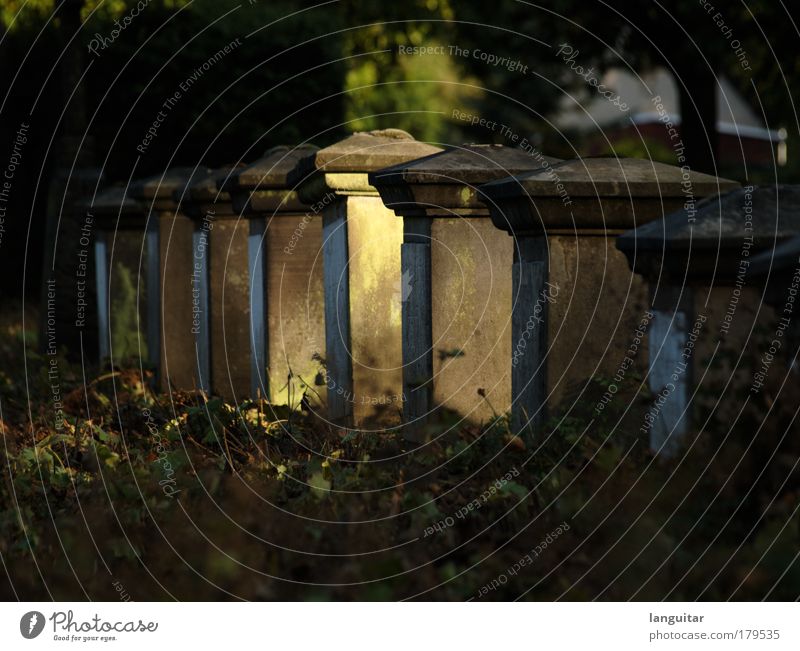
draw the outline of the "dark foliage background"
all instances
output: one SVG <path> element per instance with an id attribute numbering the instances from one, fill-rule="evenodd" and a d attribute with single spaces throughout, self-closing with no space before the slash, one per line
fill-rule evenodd
<path id="1" fill-rule="evenodd" d="M 703 130 L 714 120 L 713 76 L 725 73 L 763 113 L 768 127 L 789 129 L 790 167 L 760 174 L 796 180 L 797 127 L 790 90 L 800 74 L 800 59 L 780 54 L 796 51 L 796 7 L 763 0 L 725 7 L 725 18 L 747 50 L 752 72 L 744 72 L 714 22 L 696 2 L 681 0 L 659 3 L 556 0 L 539 4 L 510 0 L 490 4 L 469 0 L 412 0 L 402 3 L 370 3 L 359 0 L 332 1 L 151 0 L 108 47 L 91 54 L 87 47 L 98 35 L 108 38 L 137 4 L 129 0 L 7 0 L 0 9 L 0 77 L 2 83 L 0 151 L 10 153 L 19 124 L 30 123 L 29 138 L 15 181 L 0 259 L 0 290 L 3 295 L 38 294 L 42 247 L 36 244 L 45 231 L 48 183 L 59 167 L 102 166 L 106 183 L 163 171 L 167 165 L 205 163 L 213 166 L 242 159 L 251 161 L 270 145 L 311 140 L 324 145 L 350 130 L 383 127 L 406 128 L 418 138 L 437 142 L 504 141 L 504 135 L 451 119 L 454 107 L 502 122 L 555 156 L 573 157 L 591 136 L 559 133 L 548 123 L 563 92 L 581 92 L 580 80 L 566 73 L 552 46 L 564 40 L 581 49 L 581 59 L 598 67 L 621 65 L 643 70 L 658 63 L 677 73 L 682 92 L 689 153 L 696 169 L 710 168 L 708 139 Z M 243 43 L 201 75 L 166 118 L 144 156 L 135 151 L 165 100 L 204 62 L 237 38 Z M 402 56 L 400 46 L 458 46 L 505 56 L 529 66 L 531 73 L 523 75 L 469 56 Z M 24 288 L 18 270 L 27 269 Z M 627 143 L 626 155 L 640 152 Z"/>

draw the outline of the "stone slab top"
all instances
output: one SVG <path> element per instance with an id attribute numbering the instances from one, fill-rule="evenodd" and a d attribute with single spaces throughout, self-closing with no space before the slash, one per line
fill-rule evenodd
<path id="1" fill-rule="evenodd" d="M 192 181 L 209 176 L 212 172 L 210 168 L 199 167 L 183 167 L 171 168 L 163 173 L 135 181 L 130 185 L 129 195 L 135 199 L 144 200 L 162 199 L 172 201 L 176 189 L 184 187 Z"/>
<path id="2" fill-rule="evenodd" d="M 206 202 L 213 202 L 217 201 L 222 202 L 230 202 L 230 194 L 227 190 L 219 188 L 223 180 L 230 177 L 232 173 L 236 173 L 242 166 L 227 165 L 212 171 L 209 175 L 199 178 L 193 177 L 185 188 L 183 198 L 191 201 Z M 175 191 L 174 196 L 178 200 L 184 188 L 178 187 Z"/>
<path id="3" fill-rule="evenodd" d="M 690 191 L 696 196 L 706 196 L 728 191 L 738 186 L 737 182 L 645 159 L 608 157 L 589 157 L 567 160 L 547 168 L 488 183 L 480 189 L 486 196 L 495 201 L 523 196 L 536 197 L 554 196 L 558 193 L 556 185 L 561 184 L 565 192 L 572 198 L 659 197 L 679 197 Z"/>
<path id="4" fill-rule="evenodd" d="M 665 217 L 625 233 L 618 238 L 616 245 L 627 257 L 631 270 L 651 278 L 659 274 L 670 277 L 706 280 L 712 278 L 724 283 L 733 278 L 743 264 L 749 268 L 750 257 L 760 251 L 772 251 L 778 244 L 800 235 L 800 185 L 779 185 L 777 186 L 740 188 L 719 196 L 709 197 L 697 203 L 693 211 L 683 208 Z"/>
<path id="5" fill-rule="evenodd" d="M 126 194 L 125 187 L 121 185 L 110 187 L 101 191 L 92 199 L 87 199 L 80 202 L 79 207 L 95 214 L 106 216 L 114 216 L 120 214 L 132 216 L 146 216 L 146 210 L 144 204 Z"/>
<path id="6" fill-rule="evenodd" d="M 457 216 L 466 217 L 488 217 L 489 211 L 478 195 L 477 186 L 490 181 L 541 169 L 560 161 L 557 159 L 536 155 L 517 148 L 491 144 L 468 144 L 395 165 L 369 174 L 369 183 L 379 191 L 385 205 L 404 217 L 448 218 Z"/>
<path id="7" fill-rule="evenodd" d="M 653 161 L 633 158 L 592 157 L 565 161 L 543 169 L 487 183 L 478 188 L 479 197 L 489 208 L 493 225 L 514 235 L 561 234 L 614 235 L 661 218 L 685 205 L 694 206 L 702 197 L 739 187 L 736 182 Z"/>
<path id="8" fill-rule="evenodd" d="M 471 184 L 476 185 L 507 177 L 540 170 L 560 162 L 557 158 L 547 157 L 520 149 L 497 144 L 467 144 L 451 148 L 414 160 L 405 162 L 374 172 L 370 173 L 370 183 L 377 187 L 386 184 Z"/>
<path id="9" fill-rule="evenodd" d="M 617 239 L 617 247 L 624 252 L 638 247 L 639 252 L 697 248 L 715 249 L 726 246 L 740 248 L 747 237 L 752 237 L 756 246 L 762 247 L 800 234 L 800 186 L 778 186 L 739 188 L 721 195 L 706 198 L 696 203 L 693 210 L 684 208 L 657 220 L 625 233 Z"/>
<path id="10" fill-rule="evenodd" d="M 221 217 L 230 217 L 235 216 L 230 193 L 224 190 L 218 190 L 219 182 L 230 176 L 233 171 L 241 168 L 233 165 L 228 165 L 211 171 L 207 174 L 197 174 L 192 176 L 183 187 L 177 187 L 173 194 L 173 198 L 190 217 L 202 217 L 209 214 Z"/>
<path id="11" fill-rule="evenodd" d="M 230 192 L 277 189 L 288 189 L 288 175 L 297 165 L 299 161 L 312 155 L 320 149 L 313 144 L 303 144 L 295 147 L 280 145 L 268 149 L 261 158 L 239 169 L 227 177 L 221 178 L 218 182 L 219 188 Z"/>
<path id="12" fill-rule="evenodd" d="M 138 229 L 144 230 L 148 213 L 148 209 L 144 203 L 132 198 L 127 194 L 124 186 L 119 185 L 110 187 L 100 192 L 93 199 L 86 199 L 78 204 L 79 208 L 93 215 L 102 228 Z"/>
<path id="13" fill-rule="evenodd" d="M 755 276 L 766 276 L 769 274 L 774 274 L 783 275 L 787 273 L 794 273 L 800 266 L 800 236 L 790 239 L 780 244 L 773 249 L 767 250 L 761 253 L 752 260 L 749 272 Z"/>
<path id="14" fill-rule="evenodd" d="M 288 180 L 291 187 L 301 183 L 316 172 L 333 173 L 365 174 L 442 151 L 441 148 L 417 141 L 408 133 L 399 129 L 385 129 L 366 132 L 357 132 L 330 146 L 320 149 L 300 160 L 289 176 Z"/>

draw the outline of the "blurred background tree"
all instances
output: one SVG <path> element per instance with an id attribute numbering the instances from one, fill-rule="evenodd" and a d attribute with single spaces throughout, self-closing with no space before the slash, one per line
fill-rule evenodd
<path id="1" fill-rule="evenodd" d="M 291 0 L 152 0 L 129 21 L 138 0 L 5 0 L 0 7 L 0 71 L 2 83 L 0 149 L 10 153 L 20 123 L 31 125 L 14 185 L 0 249 L 4 295 L 22 293 L 19 271 L 26 264 L 26 291 L 35 295 L 41 284 L 41 252 L 25 238 L 46 232 L 47 216 L 53 214 L 44 186 L 64 166 L 102 167 L 105 184 L 160 172 L 169 165 L 218 164 L 253 160 L 273 144 L 311 141 L 322 146 L 353 130 L 399 126 L 421 139 L 441 143 L 510 142 L 499 129 L 486 129 L 452 117 L 455 109 L 504 125 L 551 155 L 566 157 L 587 152 L 588 136 L 562 132 L 551 124 L 566 93 L 588 98 L 595 91 L 557 55 L 558 45 L 565 41 L 580 51 L 580 62 L 599 71 L 621 66 L 640 71 L 659 65 L 674 71 L 680 91 L 684 136 L 694 168 L 709 169 L 713 166 L 716 74 L 725 74 L 772 129 L 789 129 L 789 166 L 764 172 L 762 178 L 798 179 L 798 132 L 791 91 L 800 77 L 800 61 L 784 54 L 795 51 L 798 35 L 794 20 L 798 9 L 766 0 L 722 7 L 725 20 L 747 52 L 752 71 L 743 71 L 729 43 L 704 7 L 693 0 L 673 0 L 667 4 L 622 0 L 612 4 L 597 0 L 554 0 L 541 4 L 510 0 L 490 4 L 477 0 L 409 0 L 403 3 Z M 136 151 L 166 100 L 194 77 L 194 81 L 168 111 L 144 154 Z M 644 155 L 646 143 L 622 139 L 612 147 L 617 154 Z M 478 51 L 528 67 L 524 73 L 473 55 Z M 400 47 L 441 47 L 440 53 L 419 55 L 400 53 Z M 93 39 L 108 39 L 124 24 L 106 48 L 88 51 Z M 232 44 L 230 53 L 208 66 L 221 49 Z M 668 153 L 650 144 L 651 155 L 666 157 Z"/>

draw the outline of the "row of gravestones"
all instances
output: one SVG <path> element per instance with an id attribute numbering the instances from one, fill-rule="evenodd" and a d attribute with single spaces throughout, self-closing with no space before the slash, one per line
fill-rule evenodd
<path id="1" fill-rule="evenodd" d="M 653 447 L 671 446 L 686 429 L 700 358 L 726 348 L 740 351 L 759 323 L 769 329 L 793 302 L 800 246 L 789 239 L 800 233 L 800 200 L 794 187 L 756 188 L 644 159 L 591 158 L 562 161 L 499 145 L 468 145 L 441 150 L 394 129 L 352 135 L 328 147 L 275 147 L 252 165 L 217 170 L 179 169 L 101 193 L 85 206 L 96 218 L 95 252 L 101 358 L 110 356 L 114 319 L 114 264 L 129 264 L 139 276 L 142 348 L 157 369 L 162 388 L 203 390 L 234 398 L 263 396 L 273 403 L 309 407 L 331 422 L 362 427 L 400 425 L 409 439 L 425 437 L 425 423 L 442 410 L 476 422 L 509 411 L 518 432 L 540 424 L 546 409 L 587 378 L 600 375 L 618 381 L 639 371 L 655 397 L 646 426 Z M 715 330 L 718 338 L 699 336 Z"/>

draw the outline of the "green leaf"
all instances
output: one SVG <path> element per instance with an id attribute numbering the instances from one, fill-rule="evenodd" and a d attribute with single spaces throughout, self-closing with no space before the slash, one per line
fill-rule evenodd
<path id="1" fill-rule="evenodd" d="M 509 481 L 504 484 L 500 490 L 503 494 L 513 495 L 521 499 L 526 497 L 530 491 L 526 487 L 513 481 Z"/>
<path id="2" fill-rule="evenodd" d="M 328 496 L 331 486 L 331 482 L 325 478 L 321 471 L 313 474 L 309 477 L 308 484 L 312 493 L 316 498 L 323 499 Z"/>

